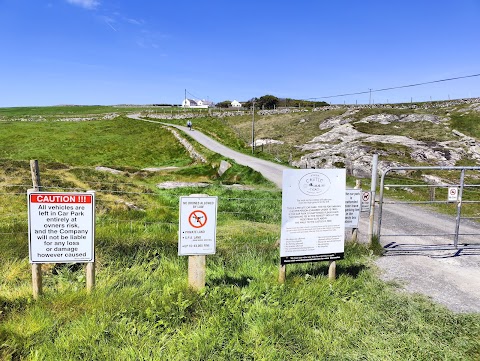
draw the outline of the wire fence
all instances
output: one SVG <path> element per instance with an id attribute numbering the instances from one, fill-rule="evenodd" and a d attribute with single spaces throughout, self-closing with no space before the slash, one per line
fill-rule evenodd
<path id="1" fill-rule="evenodd" d="M 211 193 L 218 196 L 218 225 L 231 224 L 245 237 L 268 233 L 279 237 L 281 217 L 281 192 L 253 191 L 248 191 L 240 196 L 238 192 L 227 191 L 218 186 L 198 190 L 191 188 L 185 189 L 163 190 L 135 183 L 125 183 L 82 180 L 83 187 L 75 186 L 69 187 L 54 185 L 65 183 L 65 179 L 53 177 L 45 180 L 48 185 L 42 186 L 41 190 L 47 192 L 77 192 L 96 191 L 96 229 L 101 233 L 103 228 L 120 232 L 129 232 L 133 234 L 158 232 L 163 234 L 167 233 L 172 235 L 178 233 L 179 221 L 179 197 L 195 193 Z M 27 192 L 32 186 L 27 177 L 20 177 L 13 181 L 7 178 L 0 179 L 0 237 L 5 239 L 12 235 L 28 238 L 28 219 Z M 220 239 L 231 236 L 232 231 L 228 230 L 227 235 L 220 233 L 216 237 Z M 263 227 L 259 225 L 268 225 L 268 231 Z M 234 193 L 225 195 L 221 193 Z"/>

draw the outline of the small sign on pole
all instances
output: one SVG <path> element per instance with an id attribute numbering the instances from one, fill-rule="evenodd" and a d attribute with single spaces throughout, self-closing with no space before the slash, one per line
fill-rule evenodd
<path id="1" fill-rule="evenodd" d="M 457 187 L 448 187 L 448 202 L 454 202 L 458 201 L 459 188 Z"/>
<path id="2" fill-rule="evenodd" d="M 210 197 L 207 195 L 192 195 L 187 197 L 180 197 L 180 205 L 178 254 L 181 256 L 189 256 L 188 261 L 188 285 L 194 289 L 199 290 L 205 286 L 206 274 L 206 255 L 215 254 L 216 250 L 216 237 L 217 197 Z"/>
<path id="3" fill-rule="evenodd" d="M 371 192 L 367 191 L 362 191 L 361 196 L 361 212 L 366 212 L 370 211 L 371 201 Z"/>

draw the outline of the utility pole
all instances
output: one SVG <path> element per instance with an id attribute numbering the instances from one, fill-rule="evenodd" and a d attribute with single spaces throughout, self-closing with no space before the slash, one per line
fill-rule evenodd
<path id="1" fill-rule="evenodd" d="M 369 92 L 370 95 L 369 96 L 369 106 L 371 103 L 371 94 L 372 90 L 370 87 Z"/>
<path id="2" fill-rule="evenodd" d="M 254 125 L 255 119 L 255 102 L 253 99 L 252 104 L 252 154 L 256 153 L 255 152 L 255 132 L 254 134 L 255 129 Z"/>

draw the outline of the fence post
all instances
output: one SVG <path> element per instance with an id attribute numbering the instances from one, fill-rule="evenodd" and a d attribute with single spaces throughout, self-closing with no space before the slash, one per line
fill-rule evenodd
<path id="1" fill-rule="evenodd" d="M 32 289 L 33 297 L 35 300 L 39 298 L 42 293 L 42 263 L 32 263 Z M 31 172 L 32 179 L 33 191 L 41 191 L 40 173 L 39 169 L 38 160 L 30 160 L 30 164 Z"/>
<path id="2" fill-rule="evenodd" d="M 95 261 L 91 262 L 88 262 L 86 266 L 86 285 L 87 293 L 91 293 L 95 287 Z M 94 218 L 93 227 L 93 238 L 95 241 L 95 217 L 96 219 L 95 211 L 95 207 L 93 207 L 93 220 Z M 92 194 L 93 196 L 95 195 L 95 191 L 91 190 L 91 191 L 86 192 Z M 95 249 L 93 249 L 94 258 L 95 260 Z"/>

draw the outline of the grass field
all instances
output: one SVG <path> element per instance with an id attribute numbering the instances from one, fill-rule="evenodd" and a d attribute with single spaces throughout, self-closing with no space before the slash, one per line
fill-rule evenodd
<path id="1" fill-rule="evenodd" d="M 215 171 L 220 157 L 198 148 L 207 155 L 208 164 L 193 163 L 169 132 L 154 124 L 135 122 L 121 117 L 116 119 L 79 122 L 31 122 L 11 121 L 0 123 L 0 321 L 0 359 L 9 360 L 478 360 L 480 356 L 480 316 L 476 314 L 455 314 L 421 296 L 398 292 L 396 285 L 379 281 L 372 251 L 362 245 L 347 243 L 344 260 L 337 262 L 337 281 L 329 282 L 327 263 L 306 264 L 289 266 L 285 285 L 277 284 L 279 252 L 275 244 L 280 234 L 281 193 L 258 174 L 236 164 L 220 178 Z M 39 159 L 42 181 L 47 190 L 97 190 L 96 290 L 86 295 L 83 265 L 44 265 L 44 295 L 37 302 L 32 299 L 27 233 L 25 192 L 31 182 L 28 160 Z M 205 192 L 219 197 L 217 254 L 207 257 L 207 287 L 198 293 L 187 287 L 187 258 L 177 256 L 178 196 Z M 207 182 L 208 188 L 160 189 L 155 185 L 166 180 Z M 230 127 L 218 134 L 228 145 L 237 142 Z M 99 164 L 122 170 L 123 174 L 104 173 L 94 170 Z M 180 168 L 147 173 L 141 168 L 174 165 Z M 243 191 L 224 187 L 232 183 L 252 185 L 255 190 Z M 211 132 L 221 125 L 212 124 Z"/>

